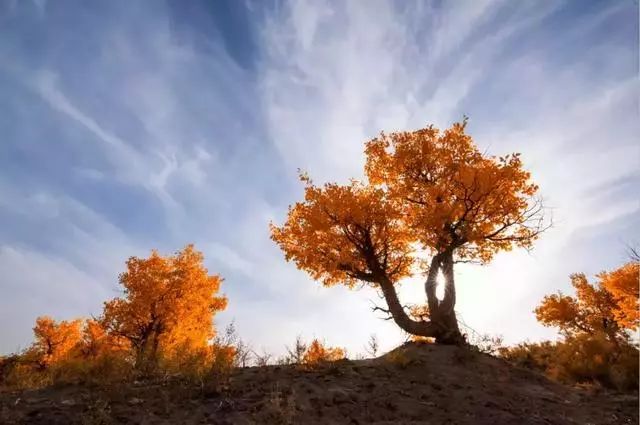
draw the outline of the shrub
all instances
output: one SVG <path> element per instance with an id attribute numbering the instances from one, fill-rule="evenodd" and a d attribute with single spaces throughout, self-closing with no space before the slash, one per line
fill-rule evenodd
<path id="1" fill-rule="evenodd" d="M 51 375 L 38 368 L 37 365 L 20 360 L 10 366 L 6 372 L 2 385 L 11 389 L 17 389 L 21 390 L 26 389 L 38 389 L 52 384 Z"/>
<path id="2" fill-rule="evenodd" d="M 388 363 L 396 367 L 403 369 L 407 368 L 412 362 L 405 352 L 401 349 L 397 349 L 390 352 L 383 357 Z"/>
<path id="3" fill-rule="evenodd" d="M 512 347 L 500 349 L 500 356 L 520 366 L 541 370 L 551 379 L 568 384 L 596 384 L 620 390 L 626 390 L 638 388 L 638 369 L 639 354 L 638 349 L 629 343 L 615 343 L 609 340 L 605 335 L 600 334 L 590 335 L 584 334 L 568 338 L 564 341 L 553 343 L 548 341 L 540 343 L 525 343 Z"/>
<path id="4" fill-rule="evenodd" d="M 314 339 L 307 348 L 302 359 L 302 364 L 313 367 L 323 363 L 337 361 L 345 358 L 345 350 L 337 347 L 328 347 L 317 339 Z"/>

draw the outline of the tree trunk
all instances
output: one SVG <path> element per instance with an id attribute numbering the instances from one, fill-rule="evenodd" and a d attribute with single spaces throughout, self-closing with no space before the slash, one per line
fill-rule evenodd
<path id="1" fill-rule="evenodd" d="M 436 329 L 431 322 L 413 320 L 411 317 L 409 317 L 400 303 L 393 283 L 385 277 L 381 277 L 378 281 L 388 307 L 388 311 L 395 322 L 399 327 L 409 334 L 426 337 L 436 337 Z"/>
<path id="2" fill-rule="evenodd" d="M 388 312 L 396 324 L 407 333 L 418 336 L 435 338 L 436 342 L 446 344 L 460 344 L 465 341 L 460 332 L 455 312 L 455 286 L 453 270 L 453 257 L 451 252 L 447 251 L 435 255 L 432 259 L 425 286 L 429 311 L 430 321 L 414 320 L 408 315 L 399 301 L 394 285 L 383 273 L 379 272 L 374 281 L 379 284 L 388 307 Z M 436 296 L 437 283 L 437 275 L 441 268 L 445 279 L 445 296 L 441 302 Z"/>
<path id="3" fill-rule="evenodd" d="M 453 256 L 451 251 L 446 251 L 442 253 L 436 254 L 432 260 L 425 287 L 428 301 L 430 318 L 436 329 L 435 342 L 446 344 L 460 344 L 465 341 L 460 332 L 455 312 L 455 304 L 456 300 L 455 287 L 453 264 Z M 437 275 L 440 268 L 442 270 L 445 282 L 445 293 L 443 299 L 439 300 L 436 295 L 437 279 Z"/>
<path id="4" fill-rule="evenodd" d="M 139 370 L 140 369 L 141 369 L 144 363 L 145 350 L 146 340 L 132 344 L 134 345 L 135 358 L 134 363 L 134 368 Z"/>
<path id="5" fill-rule="evenodd" d="M 436 254 L 432 259 L 429 269 L 427 279 L 425 283 L 425 290 L 427 297 L 428 306 L 430 315 L 434 312 L 438 311 L 439 301 L 436 294 L 437 286 L 437 278 L 438 272 L 441 266 L 442 259 L 440 254 Z"/>
<path id="6" fill-rule="evenodd" d="M 439 311 L 432 320 L 437 329 L 435 337 L 437 343 L 458 345 L 464 343 L 465 341 L 459 329 L 457 318 L 454 309 L 448 312 L 444 311 Z"/>

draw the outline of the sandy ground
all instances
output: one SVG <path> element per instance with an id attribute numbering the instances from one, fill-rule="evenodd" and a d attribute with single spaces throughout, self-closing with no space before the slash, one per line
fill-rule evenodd
<path id="1" fill-rule="evenodd" d="M 234 371 L 226 385 L 199 385 L 174 379 L 139 382 L 107 387 L 68 386 L 33 391 L 0 393 L 0 423 L 5 424 L 578 424 L 638 424 L 638 394 L 591 393 L 559 385 L 534 372 L 513 367 L 504 361 L 460 347 L 407 344 L 378 359 L 339 362 L 308 371 L 296 366 L 274 366 L 246 368 Z"/>

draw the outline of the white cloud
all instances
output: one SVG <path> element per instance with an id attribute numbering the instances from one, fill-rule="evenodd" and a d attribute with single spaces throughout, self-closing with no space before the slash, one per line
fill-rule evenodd
<path id="1" fill-rule="evenodd" d="M 207 252 L 210 261 L 217 263 L 220 263 L 225 267 L 231 270 L 238 271 L 242 274 L 248 277 L 253 277 L 254 273 L 254 264 L 243 257 L 231 248 L 216 242 L 213 242 L 201 248 Z"/>
<path id="2" fill-rule="evenodd" d="M 37 73 L 34 79 L 33 86 L 37 92 L 52 108 L 68 117 L 92 133 L 97 138 L 95 139 L 107 145 L 103 150 L 111 160 L 112 165 L 117 169 L 117 177 L 128 183 L 141 185 L 152 191 L 161 199 L 170 205 L 177 205 L 165 189 L 167 178 L 176 170 L 175 157 L 173 161 L 160 155 L 163 163 L 158 172 L 153 169 L 155 164 L 152 163 L 140 153 L 133 149 L 129 143 L 102 128 L 92 117 L 83 112 L 71 102 L 63 92 L 59 89 L 56 76 L 47 70 Z"/>
<path id="3" fill-rule="evenodd" d="M 597 82 L 591 76 L 591 59 L 616 47 L 604 39 L 572 65 L 550 62 L 544 47 L 559 49 L 597 30 L 622 11 L 618 4 L 581 20 L 558 40 L 550 40 L 531 32 L 562 5 L 533 2 L 509 9 L 509 2 L 445 3 L 444 9 L 430 10 L 422 3 L 401 6 L 386 2 L 363 5 L 352 3 L 338 11 L 335 4 L 296 2 L 267 24 L 264 36 L 267 43 L 267 69 L 262 82 L 272 139 L 289 168 L 302 167 L 320 181 L 359 177 L 362 172 L 362 143 L 380 130 L 390 131 L 421 126 L 429 122 L 444 127 L 465 114 L 471 115 L 470 131 L 482 148 L 496 154 L 521 150 L 554 214 L 557 228 L 545 234 L 532 255 L 517 252 L 501 254 L 489 268 L 461 267 L 458 273 L 460 292 L 458 307 L 468 324 L 477 329 L 504 333 L 510 343 L 526 336 L 540 337 L 552 334 L 536 325 L 531 309 L 542 295 L 566 283 L 567 265 L 584 264 L 590 260 L 559 262 L 557 258 L 571 256 L 571 246 L 579 229 L 607 225 L 638 210 L 638 203 L 629 199 L 603 200 L 599 194 L 585 195 L 585 188 L 601 185 L 637 173 L 640 157 L 637 144 L 638 124 L 618 124 L 637 119 L 637 78 L 621 81 L 612 76 L 630 68 L 622 58 L 609 61 L 612 77 Z M 498 110 L 504 100 L 513 105 L 507 116 L 499 116 L 486 123 L 474 119 L 474 111 Z M 405 285 L 401 292 L 405 299 L 423 301 L 421 285 Z M 537 46 L 513 50 L 513 42 L 525 34 Z M 478 95 L 488 87 L 496 87 L 506 100 L 487 92 L 484 98 Z M 604 157 L 615 167 L 603 166 Z"/>
<path id="4" fill-rule="evenodd" d="M 3 352 L 13 351 L 27 346 L 32 338 L 32 329 L 37 315 L 49 315 L 61 320 L 100 313 L 101 302 L 111 295 L 102 282 L 98 282 L 96 276 L 79 269 L 73 264 L 62 258 L 40 253 L 24 248 L 0 245 L 0 273 L 3 277 L 0 289 L 5 295 L 0 303 L 0 320 L 9 326 L 3 326 L 1 333 L 2 344 L 0 348 Z"/>
<path id="5" fill-rule="evenodd" d="M 630 194 L 611 194 L 612 182 L 638 175 L 638 80 L 618 77 L 636 65 L 626 49 L 603 37 L 572 62 L 559 63 L 562 49 L 576 53 L 576 43 L 619 16 L 620 4 L 586 18 L 551 38 L 536 31 L 561 3 L 475 1 L 470 3 L 445 2 L 437 6 L 427 2 L 345 2 L 300 1 L 288 3 L 268 16 L 258 41 L 260 52 L 256 76 L 238 66 L 215 40 L 202 51 L 186 40 L 175 40 L 169 20 L 161 10 L 141 8 L 150 31 L 133 31 L 119 21 L 99 30 L 95 62 L 81 65 L 93 70 L 72 83 L 54 64 L 44 63 L 35 74 L 10 54 L 3 57 L 0 70 L 27 79 L 27 83 L 51 109 L 59 127 L 85 130 L 91 139 L 63 133 L 56 148 L 74 153 L 78 144 L 93 140 L 94 155 L 108 164 L 77 163 L 72 172 L 103 185 L 114 181 L 150 192 L 162 201 L 162 211 L 140 211 L 137 202 L 127 206 L 132 213 L 164 215 L 165 222 L 150 224 L 152 235 L 129 235 L 70 193 L 42 187 L 19 189 L 0 185 L 0 209 L 31 223 L 43 222 L 53 235 L 40 238 L 56 247 L 49 251 L 17 242 L 0 241 L 0 266 L 9 278 L 0 290 L 16 283 L 32 292 L 42 287 L 56 288 L 50 305 L 53 315 L 84 314 L 115 292 L 117 275 L 128 255 L 146 255 L 151 247 L 175 250 L 192 240 L 203 251 L 211 272 L 224 272 L 223 290 L 230 297 L 230 308 L 219 316 L 221 325 L 235 317 L 241 335 L 255 346 L 279 352 L 300 333 L 360 352 L 369 334 L 376 332 L 387 349 L 402 338 L 395 324 L 379 320 L 370 310 L 370 301 L 378 301 L 375 292 L 322 287 L 287 262 L 268 236 L 268 221 L 283 222 L 287 204 L 301 195 L 278 180 L 283 166 L 291 176 L 297 167 L 305 169 L 318 181 L 341 180 L 362 175 L 362 143 L 379 132 L 414 128 L 432 122 L 442 127 L 466 113 L 471 116 L 470 130 L 482 148 L 496 154 L 519 150 L 554 210 L 557 226 L 542 238 L 532 254 L 517 252 L 502 254 L 488 267 L 459 267 L 459 310 L 464 320 L 476 330 L 503 334 L 511 341 L 552 335 L 536 324 L 531 310 L 542 294 L 556 290 L 576 268 L 609 266 L 611 259 L 579 258 L 574 249 L 577 240 L 593 243 L 595 225 L 604 230 L 615 224 L 625 233 L 624 221 L 638 209 Z M 402 295 L 405 301 L 423 302 L 422 282 L 403 284 Z M 26 332 L 35 311 L 49 312 L 40 304 L 24 309 L 19 332 Z M 259 193 L 261 188 L 275 185 L 283 189 Z M 601 63 L 600 76 L 593 72 L 594 63 Z M 0 43 L 3 52 L 16 52 Z"/>

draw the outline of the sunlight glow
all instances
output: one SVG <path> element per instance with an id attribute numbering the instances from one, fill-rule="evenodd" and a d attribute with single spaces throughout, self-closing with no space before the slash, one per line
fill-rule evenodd
<path id="1" fill-rule="evenodd" d="M 437 281 L 436 296 L 437 294 L 438 299 L 442 300 L 444 296 L 445 290 L 445 282 L 444 275 L 440 272 L 439 272 L 436 279 Z"/>

